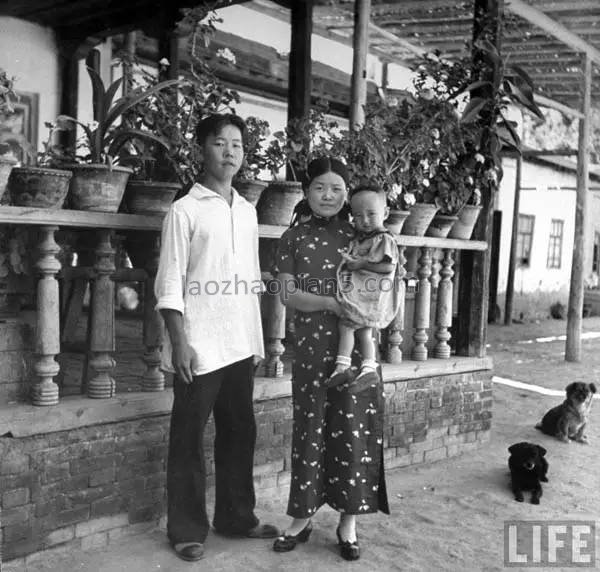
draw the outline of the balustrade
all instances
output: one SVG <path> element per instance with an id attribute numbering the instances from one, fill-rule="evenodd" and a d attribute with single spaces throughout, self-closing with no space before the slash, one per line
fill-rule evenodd
<path id="1" fill-rule="evenodd" d="M 54 379 L 60 371 L 55 357 L 60 353 L 60 302 L 57 276 L 62 269 L 57 256 L 59 249 L 54 237 L 59 227 L 94 229 L 95 241 L 93 268 L 70 268 L 64 275 L 92 280 L 88 341 L 90 354 L 91 380 L 82 379 L 87 395 L 92 398 L 109 398 L 115 395 L 117 385 L 113 376 L 115 365 L 115 281 L 142 280 L 144 290 L 143 335 L 145 371 L 140 372 L 142 391 L 162 391 L 165 386 L 164 376 L 160 369 L 160 349 L 164 335 L 164 328 L 160 314 L 155 311 L 154 282 L 158 264 L 161 218 L 136 215 L 96 213 L 78 211 L 30 209 L 15 207 L 0 207 L 0 224 L 17 224 L 38 226 L 40 230 L 39 257 L 36 266 L 40 276 L 37 286 L 37 307 L 36 358 L 34 369 L 37 379 L 32 391 L 32 404 L 42 406 L 58 404 L 59 388 Z M 402 364 L 406 355 L 419 362 L 427 360 L 430 354 L 437 359 L 448 359 L 450 355 L 450 330 L 452 322 L 455 272 L 455 253 L 461 250 L 484 250 L 488 246 L 483 242 L 425 237 L 399 236 L 397 240 L 399 252 L 399 285 L 400 309 L 387 331 L 386 359 L 389 364 Z M 284 347 L 286 312 L 277 294 L 270 294 L 268 290 L 263 294 L 262 307 L 266 343 L 265 376 L 274 378 L 284 376 Z M 112 235 L 115 231 L 146 231 L 143 248 L 134 269 L 116 269 Z M 411 282 L 416 286 L 407 290 L 406 249 L 417 249 L 417 266 Z M 259 231 L 262 238 L 278 238 L 286 228 L 261 225 Z M 265 282 L 273 278 L 263 274 Z"/>

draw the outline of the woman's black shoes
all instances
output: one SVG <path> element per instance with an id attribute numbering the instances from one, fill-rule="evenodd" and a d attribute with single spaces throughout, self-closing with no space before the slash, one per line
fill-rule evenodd
<path id="1" fill-rule="evenodd" d="M 346 560 L 351 561 L 358 560 L 360 557 L 360 550 L 357 539 L 353 542 L 347 541 L 342 540 L 340 533 L 339 526 L 336 530 L 341 557 Z"/>
<path id="2" fill-rule="evenodd" d="M 276 552 L 287 552 L 293 550 L 299 542 L 303 543 L 308 541 L 312 530 L 312 522 L 309 520 L 305 527 L 296 535 L 289 535 L 285 534 L 276 538 L 273 545 L 273 550 Z"/>

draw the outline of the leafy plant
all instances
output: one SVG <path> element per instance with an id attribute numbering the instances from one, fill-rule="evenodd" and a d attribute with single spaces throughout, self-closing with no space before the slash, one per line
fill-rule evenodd
<path id="1" fill-rule="evenodd" d="M 0 67 L 0 114 L 11 114 L 15 111 L 13 105 L 18 99 L 17 95 L 14 91 L 14 78 L 9 77 L 4 69 Z"/>
<path id="2" fill-rule="evenodd" d="M 132 128 L 125 120 L 119 125 L 115 124 L 124 118 L 125 114 L 137 105 L 163 90 L 178 84 L 178 80 L 171 80 L 157 83 L 146 88 L 138 87 L 119 99 L 115 100 L 116 95 L 122 83 L 122 77 L 116 80 L 106 89 L 103 80 L 96 71 L 89 67 L 88 71 L 92 84 L 96 119 L 89 124 L 85 124 L 70 116 L 61 115 L 57 118 L 56 125 L 58 129 L 71 129 L 78 125 L 83 129 L 85 144 L 88 154 L 82 158 L 90 163 L 105 163 L 110 164 L 115 161 L 121 148 L 127 143 L 136 139 L 150 140 L 168 149 L 169 145 L 168 140 L 148 130 Z"/>
<path id="3" fill-rule="evenodd" d="M 287 167 L 294 181 L 302 181 L 308 164 L 312 159 L 321 155 L 329 154 L 335 137 L 335 133 L 338 128 L 337 122 L 327 119 L 323 110 L 311 108 L 309 115 L 303 118 L 290 120 L 283 131 L 275 132 L 265 151 L 266 166 L 271 172 L 272 176 L 276 178 L 279 172 L 283 167 Z"/>
<path id="4" fill-rule="evenodd" d="M 247 136 L 244 145 L 244 161 L 240 170 L 237 175 L 237 179 L 257 179 L 261 171 L 267 168 L 267 160 L 265 154 L 265 144 L 270 132 L 269 126 L 268 122 L 253 116 L 248 116 L 245 121 L 247 129 Z"/>

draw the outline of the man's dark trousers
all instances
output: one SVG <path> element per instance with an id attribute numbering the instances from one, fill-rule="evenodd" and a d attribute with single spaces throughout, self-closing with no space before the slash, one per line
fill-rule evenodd
<path id="1" fill-rule="evenodd" d="M 213 525 L 217 531 L 230 534 L 243 534 L 259 523 L 254 514 L 255 498 L 253 479 L 253 464 L 256 430 L 252 399 L 254 366 L 252 356 L 205 375 L 194 376 L 192 384 L 186 384 L 174 375 L 174 399 L 171 420 L 167 475 L 168 515 L 168 537 L 172 544 L 184 542 L 204 542 L 210 528 L 206 508 L 206 473 L 204 449 L 204 429 L 213 410 L 216 433 L 214 447 L 216 500 Z"/>

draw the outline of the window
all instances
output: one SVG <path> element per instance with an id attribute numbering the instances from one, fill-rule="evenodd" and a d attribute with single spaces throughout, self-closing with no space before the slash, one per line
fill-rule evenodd
<path id="1" fill-rule="evenodd" d="M 517 243 L 516 254 L 516 261 L 519 266 L 530 267 L 530 262 L 531 250 L 535 217 L 532 215 L 523 215 L 519 214 L 518 223 Z"/>
<path id="2" fill-rule="evenodd" d="M 562 243 L 563 235 L 563 220 L 557 219 L 552 219 L 549 241 L 549 245 L 547 263 L 547 268 L 560 268 L 561 266 Z"/>
<path id="3" fill-rule="evenodd" d="M 592 272 L 596 273 L 600 273 L 600 235 L 597 231 L 594 238 L 592 268 Z"/>

